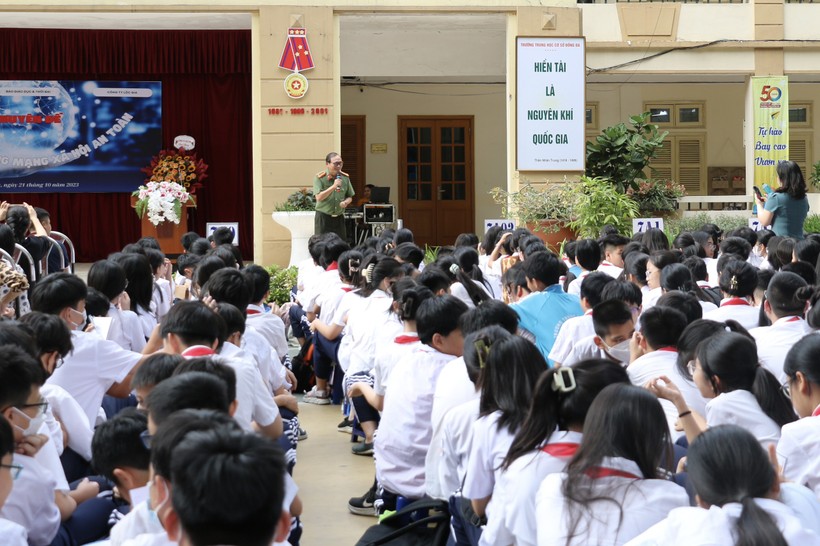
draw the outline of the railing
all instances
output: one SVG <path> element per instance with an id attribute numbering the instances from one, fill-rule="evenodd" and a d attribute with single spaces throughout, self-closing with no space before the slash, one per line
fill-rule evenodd
<path id="1" fill-rule="evenodd" d="M 743 195 L 727 196 L 687 196 L 679 199 L 679 208 L 686 216 L 686 213 L 712 212 L 717 211 L 742 215 L 750 215 L 754 204 L 751 196 Z"/>

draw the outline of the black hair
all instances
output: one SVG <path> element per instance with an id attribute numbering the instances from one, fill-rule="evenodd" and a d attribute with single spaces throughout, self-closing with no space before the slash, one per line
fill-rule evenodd
<path id="1" fill-rule="evenodd" d="M 812 285 L 816 284 L 817 276 L 814 266 L 804 261 L 798 261 L 785 264 L 780 270 L 780 272 L 788 272 L 795 274 L 804 279 L 807 284 Z"/>
<path id="2" fill-rule="evenodd" d="M 400 279 L 394 286 L 393 293 L 393 299 L 398 305 L 397 315 L 403 321 L 415 321 L 420 305 L 427 299 L 434 297 L 433 293 L 429 289 L 409 278 Z"/>
<path id="3" fill-rule="evenodd" d="M 160 426 L 171 414 L 183 409 L 210 409 L 223 412 L 227 415 L 231 401 L 228 397 L 228 386 L 224 380 L 212 374 L 201 372 L 190 372 L 179 375 L 173 376 L 155 386 L 145 401 L 150 416 L 155 425 Z"/>
<path id="4" fill-rule="evenodd" d="M 247 546 L 266 546 L 272 543 L 282 512 L 282 505 L 285 495 L 285 460 L 280 448 L 268 439 L 222 428 L 188 433 L 175 449 L 171 464 L 172 498 L 174 509 L 185 533 L 194 544 L 241 544 Z"/>
<path id="5" fill-rule="evenodd" d="M 177 365 L 172 373 L 172 377 L 195 372 L 200 372 L 217 377 L 225 383 L 227 397 L 230 403 L 236 400 L 237 390 L 236 392 L 237 381 L 236 372 L 232 367 L 225 363 L 208 357 L 199 357 L 184 360 Z"/>
<path id="6" fill-rule="evenodd" d="M 634 317 L 628 304 L 623 301 L 616 299 L 609 299 L 600 303 L 594 307 L 592 315 L 593 326 L 597 337 L 604 338 L 609 334 L 609 330 L 612 326 L 621 325 L 634 320 Z"/>
<path id="7" fill-rule="evenodd" d="M 158 241 L 155 237 L 150 236 L 146 236 L 139 239 L 135 244 L 147 250 L 150 249 L 154 250 L 161 251 L 161 247 Z"/>
<path id="8" fill-rule="evenodd" d="M 340 255 L 338 259 L 338 268 L 340 277 L 342 281 L 355 287 L 360 286 L 362 282 L 361 277 L 361 268 L 364 258 L 361 252 L 357 250 L 348 250 Z"/>
<path id="9" fill-rule="evenodd" d="M 530 255 L 523 263 L 523 267 L 525 275 L 529 279 L 537 280 L 547 286 L 551 286 L 557 284 L 560 280 L 561 276 L 566 274 L 567 268 L 554 252 L 544 251 Z"/>
<path id="10" fill-rule="evenodd" d="M 755 498 L 768 497 L 778 478 L 766 452 L 754 436 L 748 431 L 736 425 L 723 425 L 711 427 L 699 435 L 691 445 L 687 453 L 687 465 L 688 479 L 701 501 L 709 505 L 722 506 L 731 503 L 741 503 L 741 512 L 734 522 L 732 535 L 737 537 L 735 546 L 756 546 L 761 545 L 788 546 L 774 518 L 755 502 Z"/>
<path id="11" fill-rule="evenodd" d="M 459 299 L 449 295 L 429 298 L 421 303 L 416 315 L 417 329 L 420 341 L 426 345 L 432 346 L 433 335 L 447 336 L 459 327 L 459 319 L 467 310 L 467 306 Z"/>
<path id="12" fill-rule="evenodd" d="M 405 243 L 398 244 L 394 250 L 394 256 L 401 259 L 402 262 L 408 263 L 412 264 L 415 268 L 418 268 L 424 259 L 424 251 L 412 242 L 405 242 Z"/>
<path id="13" fill-rule="evenodd" d="M 176 334 L 186 346 L 201 345 L 211 346 L 215 341 L 219 340 L 220 332 L 224 328 L 224 324 L 220 324 L 221 318 L 202 302 L 194 301 L 178 302 L 172 307 L 161 323 L 161 334 L 164 339 L 170 334 Z"/>
<path id="14" fill-rule="evenodd" d="M 70 330 L 66 324 L 62 319 L 55 315 L 33 311 L 22 316 L 19 320 L 21 324 L 31 329 L 36 347 L 36 352 L 35 356 L 40 356 L 46 353 L 57 351 L 59 355 L 63 357 L 73 350 L 73 344 Z"/>
<path id="15" fill-rule="evenodd" d="M 801 372 L 809 382 L 815 385 L 820 385 L 820 354 L 820 336 L 816 335 L 807 335 L 797 342 L 788 352 L 785 359 L 783 370 L 785 374 L 793 380 L 795 379 L 797 372 Z"/>
<path id="16" fill-rule="evenodd" d="M 728 235 L 729 238 L 737 237 L 745 240 L 749 243 L 750 247 L 754 247 L 757 243 L 757 236 L 754 230 L 748 227 L 741 227 L 731 231 Z"/>
<path id="17" fill-rule="evenodd" d="M 692 294 L 697 300 L 705 302 L 713 303 L 714 300 L 707 295 L 698 285 L 691 271 L 685 264 L 675 263 L 664 267 L 661 271 L 661 286 L 664 290 L 669 291 L 677 290 L 683 292 Z"/>
<path id="18" fill-rule="evenodd" d="M 333 240 L 326 243 L 323 249 L 320 264 L 325 269 L 330 266 L 333 262 L 337 262 L 340 256 L 345 252 L 351 250 L 350 246 L 345 242 L 340 239 L 338 240 Z"/>
<path id="19" fill-rule="evenodd" d="M 510 241 L 512 250 L 515 251 L 519 250 L 519 243 L 521 239 L 528 236 L 533 233 L 528 229 L 520 227 L 515 229 L 509 239 Z"/>
<path id="20" fill-rule="evenodd" d="M 627 256 L 635 252 L 644 254 L 649 255 L 649 249 L 641 243 L 637 241 L 630 241 L 625 245 L 621 255 L 623 260 L 625 260 Z"/>
<path id="21" fill-rule="evenodd" d="M 489 349 L 482 358 L 484 363 L 475 386 L 481 389 L 479 408 L 479 417 L 486 417 L 496 412 L 500 413 L 497 422 L 498 430 L 504 429 L 513 434 L 519 429 L 532 398 L 532 389 L 541 374 L 548 366 L 540 350 L 531 342 L 521 337 L 510 334 L 496 325 L 486 328 L 497 333 L 493 336 L 499 339 L 484 347 Z M 476 337 L 476 343 L 483 341 L 481 330 Z"/>
<path id="22" fill-rule="evenodd" d="M 696 245 L 697 243 L 694 238 L 690 232 L 681 232 L 676 236 L 672 242 L 672 248 L 683 250 L 688 247 Z"/>
<path id="23" fill-rule="evenodd" d="M 93 467 L 95 472 L 106 477 L 120 487 L 123 485 L 118 481 L 114 473 L 115 468 L 128 467 L 145 471 L 149 470 L 150 458 L 150 452 L 143 443 L 140 435 L 147 430 L 147 416 L 133 408 L 126 408 L 117 414 L 99 425 L 95 428 L 91 446 Z"/>
<path id="24" fill-rule="evenodd" d="M 415 280 L 426 287 L 436 294 L 442 290 L 448 291 L 452 282 L 448 275 L 438 267 L 434 265 L 429 265 L 423 270 Z"/>
<path id="25" fill-rule="evenodd" d="M 223 268 L 214 273 L 203 288 L 204 291 L 214 299 L 217 303 L 229 303 L 244 313 L 251 302 L 251 291 L 246 278 L 240 271 L 232 268 Z"/>
<path id="26" fill-rule="evenodd" d="M 224 268 L 226 268 L 226 264 L 219 256 L 213 255 L 205 256 L 199 263 L 194 274 L 194 281 L 196 285 L 202 288 L 206 285 L 212 275 Z"/>
<path id="27" fill-rule="evenodd" d="M 775 235 L 769 239 L 767 246 L 767 259 L 772 269 L 776 271 L 780 269 L 783 264 L 780 260 L 776 252 L 777 248 L 785 238 Z M 788 260 L 791 261 L 791 256 Z"/>
<path id="28" fill-rule="evenodd" d="M 635 283 L 640 287 L 646 286 L 647 284 L 646 276 L 647 270 L 647 264 L 649 260 L 649 255 L 644 253 L 635 251 L 630 253 L 624 257 L 624 261 L 625 267 L 623 272 L 625 279 Z"/>
<path id="29" fill-rule="evenodd" d="M 153 274 L 156 275 L 158 269 L 163 265 L 165 260 L 165 256 L 160 250 L 148 247 L 145 250 L 145 254 L 149 261 Z"/>
<path id="30" fill-rule="evenodd" d="M 678 256 L 674 252 L 666 250 L 655 250 L 649 256 L 649 261 L 659 270 L 663 270 L 667 266 L 675 263 L 679 263 Z"/>
<path id="31" fill-rule="evenodd" d="M 185 360 L 181 355 L 158 352 L 147 357 L 140 367 L 136 370 L 132 379 L 131 383 L 132 389 L 152 388 L 172 376 L 175 368 Z"/>
<path id="32" fill-rule="evenodd" d="M 599 240 L 600 247 L 604 250 L 609 247 L 610 248 L 616 248 L 620 246 L 626 246 L 630 242 L 629 238 L 628 238 L 617 233 L 611 233 L 601 237 Z"/>
<path id="33" fill-rule="evenodd" d="M 200 237 L 196 232 L 190 231 L 182 235 L 180 239 L 180 242 L 185 252 L 186 253 L 190 252 L 190 248 L 192 243 Z"/>
<path id="34" fill-rule="evenodd" d="M 719 279 L 720 289 L 725 293 L 737 297 L 747 297 L 752 296 L 757 285 L 757 274 L 755 268 L 747 262 L 738 260 L 733 260 L 726 264 L 721 273 Z"/>
<path id="35" fill-rule="evenodd" d="M 683 265 L 688 268 L 695 282 L 708 280 L 708 270 L 705 262 L 701 257 L 695 256 L 690 256 L 683 261 Z"/>
<path id="36" fill-rule="evenodd" d="M 487 326 L 467 334 L 465 334 L 464 340 L 464 346 L 463 357 L 468 376 L 471 382 L 477 387 L 482 370 L 486 363 L 488 348 L 497 341 L 510 336 L 511 332 L 499 327 L 493 327 Z"/>
<path id="37" fill-rule="evenodd" d="M 359 294 L 364 297 L 370 296 L 374 291 L 378 289 L 382 282 L 386 279 L 394 277 L 401 277 L 403 274 L 400 263 L 392 258 L 381 255 L 374 254 L 366 259 L 362 266 L 361 274 L 362 278 L 362 287 Z"/>
<path id="38" fill-rule="evenodd" d="M 85 310 L 88 316 L 95 317 L 106 317 L 110 308 L 110 300 L 101 292 L 93 288 L 88 288 L 86 300 Z"/>
<path id="39" fill-rule="evenodd" d="M 640 240 L 643 245 L 645 245 L 650 252 L 650 256 L 653 252 L 662 251 L 668 251 L 670 248 L 669 240 L 665 233 L 661 230 L 656 228 L 651 228 L 644 232 Z"/>
<path id="40" fill-rule="evenodd" d="M 474 233 L 462 233 L 457 236 L 454 245 L 456 248 L 461 247 L 471 247 L 475 249 L 479 244 L 479 240 L 478 236 Z"/>
<path id="41" fill-rule="evenodd" d="M 26 403 L 28 398 L 31 394 L 33 387 L 42 385 L 45 380 L 45 373 L 40 362 L 36 360 L 32 354 L 18 346 L 5 344 L 0 346 L 0 408 L 12 406 L 18 407 Z M 0 416 L 0 421 L 5 420 Z"/>
<path id="42" fill-rule="evenodd" d="M 124 246 L 120 254 L 137 254 L 145 256 L 145 247 L 141 245 L 134 243 L 129 243 Z"/>
<path id="43" fill-rule="evenodd" d="M 591 488 L 591 474 L 600 466 L 606 457 L 621 457 L 636 463 L 644 479 L 658 479 L 662 477 L 660 467 L 670 467 L 672 448 L 668 424 L 663 410 L 657 398 L 644 388 L 622 383 L 616 383 L 603 388 L 591 403 L 584 424 L 584 433 L 579 448 L 566 469 L 567 476 L 562 485 L 562 493 L 570 508 L 570 522 L 568 528 L 568 540 L 575 538 L 585 526 L 582 522 L 594 517 L 592 504 L 600 500 L 611 500 L 619 510 L 621 521 L 623 516 L 621 504 L 610 496 L 610 492 Z"/>
<path id="44" fill-rule="evenodd" d="M 50 219 L 50 215 L 48 211 L 46 209 L 39 207 L 34 207 L 35 213 L 38 220 L 42 223 L 45 219 Z"/>
<path id="45" fill-rule="evenodd" d="M 603 300 L 602 293 L 605 287 L 612 283 L 616 282 L 614 278 L 606 273 L 597 271 L 591 273 L 584 279 L 580 289 L 580 295 L 581 299 L 586 299 L 587 303 L 590 308 L 594 307 Z"/>
<path id="46" fill-rule="evenodd" d="M 519 287 L 528 292 L 529 290 L 527 283 L 526 275 L 524 271 L 522 262 L 517 262 L 502 275 L 502 286 L 510 292 L 515 293 Z"/>
<path id="47" fill-rule="evenodd" d="M 414 237 L 413 233 L 410 229 L 404 228 L 399 228 L 393 236 L 393 243 L 394 247 L 398 247 L 400 244 L 407 243 L 414 243 Z"/>
<path id="48" fill-rule="evenodd" d="M 48 275 L 39 280 L 31 289 L 29 298 L 32 310 L 50 314 L 58 314 L 67 307 L 74 308 L 87 297 L 87 286 L 78 276 L 63 272 L 56 272 Z"/>
<path id="49" fill-rule="evenodd" d="M 6 219 L 6 224 L 12 231 L 15 243 L 22 244 L 27 237 L 30 229 L 31 219 L 28 210 L 22 206 L 13 206 L 8 209 Z"/>
<path id="50" fill-rule="evenodd" d="M 494 225 L 487 230 L 481 243 L 481 247 L 486 255 L 491 255 L 495 248 L 502 234 L 503 228 L 498 225 Z"/>
<path id="51" fill-rule="evenodd" d="M 491 298 L 488 293 L 491 289 L 489 283 L 485 280 L 480 268 L 478 252 L 473 247 L 467 246 L 456 247 L 453 255 L 459 267 L 456 277 L 465 289 L 473 304 L 477 305 Z M 472 281 L 480 283 L 486 287 L 487 291 L 483 290 Z"/>
<path id="52" fill-rule="evenodd" d="M 776 168 L 777 175 L 781 185 L 775 191 L 789 194 L 794 200 L 801 200 L 806 197 L 807 187 L 800 166 L 794 161 L 785 160 L 779 162 Z"/>
<path id="53" fill-rule="evenodd" d="M 601 247 L 595 239 L 583 239 L 576 242 L 575 253 L 576 263 L 585 270 L 590 271 L 596 270 L 600 264 L 602 255 Z"/>
<path id="54" fill-rule="evenodd" d="M 38 358 L 39 354 L 35 340 L 33 330 L 26 325 L 16 321 L 4 320 L 0 322 L 0 345 L 14 345 L 23 349 L 31 355 Z M 63 321 L 54 315 L 47 315 L 55 318 Z"/>
<path id="55" fill-rule="evenodd" d="M 251 303 L 256 303 L 261 301 L 270 290 L 270 281 L 271 277 L 269 272 L 264 268 L 258 265 L 252 264 L 244 267 L 241 272 L 250 291 L 250 298 Z"/>
<path id="56" fill-rule="evenodd" d="M 216 313 L 223 319 L 225 326 L 225 335 L 226 339 L 231 335 L 238 332 L 240 335 L 244 335 L 246 328 L 246 315 L 235 306 L 229 303 L 222 302 L 217 305 Z"/>
<path id="57" fill-rule="evenodd" d="M 741 261 L 742 263 L 741 257 L 735 254 L 721 254 L 716 263 L 716 271 L 719 278 L 723 271 L 730 262 L 737 261 Z"/>
<path id="58" fill-rule="evenodd" d="M 235 269 L 239 263 L 235 254 L 234 253 L 232 245 L 224 245 L 213 248 L 208 254 L 210 256 L 214 256 L 220 258 L 227 268 L 231 268 Z"/>
<path id="59" fill-rule="evenodd" d="M 234 233 L 232 229 L 226 226 L 222 226 L 213 231 L 212 235 L 212 239 L 215 245 L 218 246 L 225 244 L 232 244 L 234 237 Z"/>
<path id="60" fill-rule="evenodd" d="M 0 459 L 10 454 L 13 454 L 15 449 L 15 444 L 13 432 L 10 424 L 6 419 L 0 418 Z"/>
<path id="61" fill-rule="evenodd" d="M 719 246 L 720 240 L 723 235 L 723 231 L 721 229 L 717 224 L 711 223 L 707 223 L 702 225 L 698 231 L 693 233 L 693 235 L 699 243 L 701 242 L 698 238 L 698 232 L 703 232 L 707 234 L 712 240 L 716 248 Z"/>
<path id="62" fill-rule="evenodd" d="M 124 270 L 128 283 L 125 289 L 129 296 L 131 303 L 131 309 L 138 314 L 144 314 L 149 313 L 153 290 L 154 279 L 149 260 L 144 254 L 131 254 L 120 254 L 114 259 Z"/>
<path id="63" fill-rule="evenodd" d="M 657 305 L 643 312 L 640 317 L 640 328 L 641 334 L 652 348 L 657 350 L 666 347 L 676 347 L 678 339 L 688 324 L 687 316 L 679 310 L 669 307 Z"/>
<path id="64" fill-rule="evenodd" d="M 488 300 L 476 307 L 469 310 L 461 316 L 460 323 L 460 328 L 463 334 L 469 334 L 490 326 L 498 326 L 512 334 L 516 333 L 518 328 L 519 320 L 518 314 L 510 307 L 497 300 Z"/>
<path id="65" fill-rule="evenodd" d="M 677 351 L 678 349 L 677 366 L 678 370 L 683 377 L 688 380 L 692 381 L 692 376 L 688 366 L 689 362 L 695 360 L 698 345 L 706 339 L 714 335 L 728 331 L 736 332 L 751 338 L 751 336 L 745 328 L 736 321 L 731 319 L 724 322 L 719 322 L 707 319 L 699 319 L 689 323 L 680 336 L 678 340 Z"/>
<path id="66" fill-rule="evenodd" d="M 601 359 L 588 359 L 577 363 L 571 368 L 576 387 L 567 392 L 554 388 L 556 375 L 563 374 L 560 367 L 549 369 L 542 373 L 535 386 L 527 415 L 515 436 L 503 464 L 504 468 L 508 468 L 518 458 L 538 448 L 547 442 L 556 430 L 568 430 L 570 426 L 578 427 L 584 424 L 591 404 L 598 394 L 608 385 L 618 383 L 629 384 L 630 380 L 624 368 L 612 361 Z"/>
<path id="67" fill-rule="evenodd" d="M 736 254 L 743 261 L 748 260 L 752 246 L 746 239 L 734 236 L 730 236 L 723 240 L 720 245 L 720 254 Z"/>
<path id="68" fill-rule="evenodd" d="M 547 247 L 541 239 L 537 237 L 532 237 L 527 239 L 521 250 L 522 255 L 525 260 L 527 256 L 529 256 L 535 253 L 547 250 Z"/>
<path id="69" fill-rule="evenodd" d="M 688 324 L 703 317 L 703 309 L 698 299 L 694 294 L 675 290 L 664 293 L 657 301 L 655 307 L 666 307 L 679 310 L 685 315 L 687 323 Z"/>
<path id="70" fill-rule="evenodd" d="M 171 480 L 171 463 L 176 453 L 176 448 L 186 435 L 193 431 L 204 430 L 209 430 L 226 427 L 231 430 L 242 431 L 240 425 L 224 411 L 208 409 L 182 409 L 168 416 L 164 423 L 156 423 L 156 431 L 151 440 L 151 465 L 155 474 Z M 216 378 L 203 374 L 197 375 L 203 375 L 209 379 L 218 382 Z M 174 379 L 186 378 L 185 375 Z M 194 374 L 187 374 L 188 379 Z"/>
<path id="71" fill-rule="evenodd" d="M 776 234 L 770 229 L 762 229 L 756 233 L 757 238 L 757 244 L 760 244 L 767 248 L 770 241 Z"/>
<path id="72" fill-rule="evenodd" d="M 803 317 L 806 308 L 806 304 L 811 295 L 812 290 L 804 279 L 795 273 L 782 271 L 774 275 L 767 287 L 766 298 L 775 316 L 779 318 L 790 316 L 798 316 Z"/>
<path id="73" fill-rule="evenodd" d="M 192 279 L 197 267 L 202 259 L 202 257 L 191 253 L 186 253 L 178 256 L 177 259 L 177 271 L 184 276 L 186 269 L 191 269 Z"/>
<path id="74" fill-rule="evenodd" d="M 128 283 L 125 272 L 121 265 L 112 260 L 99 260 L 92 265 L 88 273 L 88 286 L 97 290 L 107 297 L 110 301 L 124 292 Z"/>
<path id="75" fill-rule="evenodd" d="M 786 237 L 779 241 L 775 250 L 780 267 L 792 262 L 794 249 L 797 241 L 794 238 Z"/>
<path id="76" fill-rule="evenodd" d="M 0 224 L 0 249 L 1 249 L 11 256 L 13 256 L 15 251 L 15 245 L 14 234 L 10 227 L 5 224 Z"/>
<path id="77" fill-rule="evenodd" d="M 713 336 L 701 343 L 696 351 L 701 368 L 717 393 L 744 390 L 752 393 L 763 411 L 767 415 L 781 427 L 797 419 L 789 399 L 781 390 L 781 386 L 773 374 L 759 364 L 755 342 L 748 337 L 738 333 L 728 332 Z M 719 387 L 714 377 L 721 379 Z"/>
<path id="78" fill-rule="evenodd" d="M 211 249 L 210 241 L 206 238 L 201 237 L 191 242 L 188 252 L 197 255 L 204 257 Z"/>

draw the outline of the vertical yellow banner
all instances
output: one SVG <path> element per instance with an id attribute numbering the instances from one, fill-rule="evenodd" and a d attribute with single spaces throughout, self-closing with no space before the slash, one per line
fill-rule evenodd
<path id="1" fill-rule="evenodd" d="M 779 161 L 789 160 L 789 118 L 788 79 L 785 75 L 774 77 L 752 77 L 754 117 L 754 184 L 760 187 L 766 184 L 773 188 L 777 188 L 778 182 L 775 170 Z"/>

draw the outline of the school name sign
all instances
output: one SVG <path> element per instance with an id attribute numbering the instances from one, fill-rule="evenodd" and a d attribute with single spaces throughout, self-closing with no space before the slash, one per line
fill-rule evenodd
<path id="1" fill-rule="evenodd" d="M 546 37 L 517 37 L 516 98 L 517 133 L 516 138 L 516 162 L 518 171 L 583 171 L 585 167 L 585 40 L 581 37 L 562 38 Z"/>

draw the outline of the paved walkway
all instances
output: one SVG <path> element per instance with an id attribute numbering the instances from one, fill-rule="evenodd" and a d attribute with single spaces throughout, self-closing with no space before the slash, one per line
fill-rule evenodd
<path id="1" fill-rule="evenodd" d="M 308 439 L 299 442 L 294 477 L 300 489 L 299 494 L 303 504 L 302 518 L 304 529 L 301 546 L 324 546 L 328 544 L 343 546 L 353 546 L 369 526 L 377 523 L 377 518 L 353 515 L 348 511 L 347 502 L 350 497 L 363 495 L 372 484 L 375 472 L 372 457 L 358 456 L 351 453 L 350 435 L 339 433 L 335 428 L 341 420 L 340 406 L 322 406 L 300 403 L 300 424 L 309 434 Z"/>

